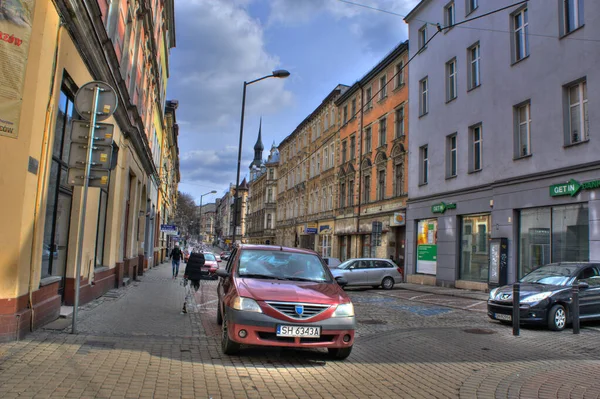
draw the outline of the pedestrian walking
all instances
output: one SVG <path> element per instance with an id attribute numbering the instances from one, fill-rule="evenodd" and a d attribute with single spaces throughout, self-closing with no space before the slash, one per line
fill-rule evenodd
<path id="1" fill-rule="evenodd" d="M 168 258 L 172 259 L 172 262 L 173 278 L 176 278 L 178 275 L 180 262 L 182 257 L 183 257 L 183 254 L 181 250 L 178 245 L 179 244 L 175 244 L 175 246 L 172 250 Z"/>
<path id="2" fill-rule="evenodd" d="M 184 285 L 186 288 L 186 295 L 183 306 L 182 313 L 187 313 L 187 304 L 190 296 L 197 292 L 200 286 L 200 280 L 202 277 L 201 267 L 205 264 L 204 254 L 200 252 L 192 252 L 188 260 L 184 274 Z M 189 279 L 189 289 L 187 288 L 188 284 L 187 283 Z"/>

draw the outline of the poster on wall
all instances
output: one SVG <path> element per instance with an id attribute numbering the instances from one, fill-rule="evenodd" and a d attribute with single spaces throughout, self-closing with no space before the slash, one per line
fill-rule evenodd
<path id="1" fill-rule="evenodd" d="M 24 81 L 32 26 L 32 22 L 35 0 L 0 0 L 0 135 L 14 138 L 18 138 L 19 128 L 19 121 L 22 103 Z"/>
<path id="2" fill-rule="evenodd" d="M 437 265 L 437 219 L 430 219 L 428 220 L 422 220 L 418 222 L 417 253 L 417 273 L 436 275 Z"/>

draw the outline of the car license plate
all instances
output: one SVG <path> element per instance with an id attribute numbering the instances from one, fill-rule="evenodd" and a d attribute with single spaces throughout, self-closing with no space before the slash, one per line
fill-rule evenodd
<path id="1" fill-rule="evenodd" d="M 276 335 L 280 337 L 312 337 L 316 338 L 320 337 L 320 333 L 321 327 L 293 326 L 278 325 L 276 331 Z"/>
<path id="2" fill-rule="evenodd" d="M 498 320 L 508 321 L 512 321 L 512 317 L 511 315 L 499 314 L 495 314 L 495 318 Z"/>

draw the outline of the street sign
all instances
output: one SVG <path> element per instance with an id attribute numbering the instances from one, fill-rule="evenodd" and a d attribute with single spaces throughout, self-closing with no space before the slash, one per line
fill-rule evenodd
<path id="1" fill-rule="evenodd" d="M 89 178 L 88 187 L 94 187 L 105 188 L 109 185 L 110 170 L 99 169 L 97 170 L 90 170 Z M 75 186 L 84 186 L 85 180 L 85 170 L 83 166 L 79 168 L 69 168 L 68 173 L 68 184 Z"/>
<path id="2" fill-rule="evenodd" d="M 432 205 L 431 209 L 433 214 L 434 213 L 438 213 L 443 214 L 446 210 L 451 209 L 456 209 L 456 204 L 454 203 L 448 203 L 440 202 L 442 203 Z"/>
<path id="3" fill-rule="evenodd" d="M 112 124 L 100 123 L 96 123 L 94 131 L 94 143 L 101 145 L 112 145 L 114 137 L 114 127 Z M 89 139 L 90 123 L 89 121 L 79 120 L 72 120 L 71 137 L 71 141 L 79 143 L 87 144 Z"/>
<path id="4" fill-rule="evenodd" d="M 109 170 L 111 166 L 113 147 L 111 146 L 106 146 L 94 145 L 92 148 L 91 169 L 93 170 L 100 169 Z M 85 168 L 88 149 L 87 143 L 85 144 L 71 142 L 69 156 L 69 168 Z"/>
<path id="5" fill-rule="evenodd" d="M 168 235 L 176 235 L 177 233 L 177 226 L 173 225 L 161 224 L 160 227 L 160 231 L 165 233 Z"/>
<path id="6" fill-rule="evenodd" d="M 76 93 L 74 104 L 79 115 L 86 120 L 91 120 L 92 112 L 95 112 L 95 121 L 101 121 L 110 117 L 115 111 L 118 105 L 118 99 L 115 91 L 111 86 L 104 82 L 98 81 L 92 81 L 82 86 Z M 94 95 L 96 86 L 101 90 L 98 93 L 97 104 L 95 110 L 91 111 L 94 105 Z"/>

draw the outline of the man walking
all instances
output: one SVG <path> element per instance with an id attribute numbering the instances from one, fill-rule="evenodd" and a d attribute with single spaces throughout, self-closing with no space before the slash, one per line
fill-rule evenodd
<path id="1" fill-rule="evenodd" d="M 178 244 L 175 244 L 175 246 L 172 250 L 169 256 L 172 261 L 173 278 L 175 278 L 178 276 L 180 261 L 183 255 L 182 252 L 178 246 Z"/>

